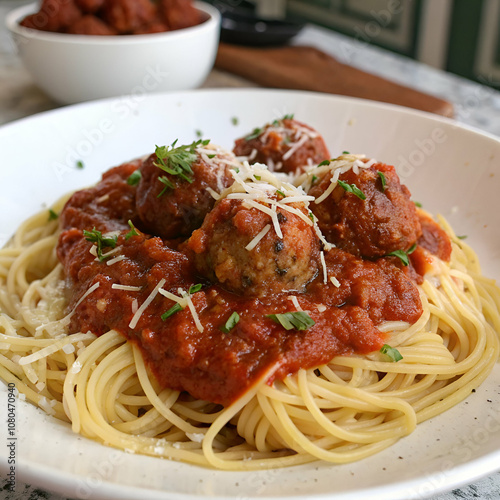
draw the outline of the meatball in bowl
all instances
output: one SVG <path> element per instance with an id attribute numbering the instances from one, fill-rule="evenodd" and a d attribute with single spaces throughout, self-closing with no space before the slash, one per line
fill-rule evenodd
<path id="1" fill-rule="evenodd" d="M 187 0 L 161 0 L 157 2 L 150 0 L 42 0 L 41 5 L 32 4 L 18 8 L 6 15 L 6 24 L 13 38 L 22 61 L 37 85 L 55 101 L 65 105 L 100 98 L 128 95 L 142 96 L 146 93 L 192 89 L 201 86 L 214 64 L 219 39 L 220 15 L 217 9 L 206 3 Z"/>

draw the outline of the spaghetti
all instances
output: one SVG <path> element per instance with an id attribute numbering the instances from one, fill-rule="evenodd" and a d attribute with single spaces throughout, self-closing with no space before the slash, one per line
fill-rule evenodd
<path id="1" fill-rule="evenodd" d="M 188 317 L 200 335 L 209 325 L 199 308 L 200 300 L 183 281 L 184 289 L 174 294 L 165 279 L 152 282 L 148 288 L 121 283 L 112 285 L 100 278 L 68 301 L 68 272 L 57 259 L 56 250 L 61 237 L 58 220 L 49 220 L 46 210 L 23 223 L 6 247 L 0 250 L 0 378 L 13 383 L 28 400 L 56 418 L 70 423 L 74 432 L 124 450 L 228 470 L 251 470 L 289 466 L 320 460 L 343 463 L 359 460 L 382 450 L 413 431 L 418 423 L 442 413 L 464 399 L 488 376 L 499 356 L 500 292 L 494 281 L 482 276 L 476 254 L 452 230 L 442 218 L 438 221 L 451 240 L 452 252 L 448 262 L 424 250 L 428 265 L 417 289 L 422 309 L 409 321 L 385 319 L 377 324 L 378 334 L 403 358 L 396 362 L 377 349 L 364 353 L 350 348 L 322 363 L 283 373 L 283 357 L 273 358 L 261 367 L 243 392 L 209 401 L 161 383 L 142 345 L 118 329 L 99 332 L 84 328 L 74 331 L 80 309 L 94 296 L 98 308 L 103 287 L 131 295 L 131 309 L 126 321 L 132 330 L 159 299 L 179 309 L 178 317 Z M 209 188 L 233 204 L 252 199 L 251 208 L 263 200 L 250 196 L 267 174 L 262 166 L 245 167 L 254 177 L 248 188 L 248 178 L 236 176 L 235 187 Z M 277 238 L 273 225 L 279 224 L 275 215 L 262 212 L 263 225 L 254 228 L 242 247 L 247 253 Z M 330 250 L 318 252 L 315 286 L 342 290 L 343 275 L 332 276 Z M 316 310 L 298 293 L 288 294 L 289 310 L 308 314 L 317 321 L 332 306 L 318 303 Z M 280 182 L 278 189 L 285 196 L 299 196 L 289 204 L 289 221 L 295 209 L 309 217 L 307 205 L 290 184 Z M 121 235 L 117 237 L 119 251 L 92 265 L 112 270 L 129 257 L 121 246 Z M 269 195 L 277 189 L 266 189 L 267 208 L 280 215 L 282 200 Z M 54 213 L 60 213 L 68 197 L 51 207 Z M 286 241 L 288 228 L 281 221 L 282 241 Z M 317 226 L 311 225 L 311 238 L 316 238 Z M 404 274 L 396 264 L 390 264 L 397 274 Z M 220 279 L 218 272 L 206 278 Z M 123 254 L 121 261 L 111 261 Z"/>

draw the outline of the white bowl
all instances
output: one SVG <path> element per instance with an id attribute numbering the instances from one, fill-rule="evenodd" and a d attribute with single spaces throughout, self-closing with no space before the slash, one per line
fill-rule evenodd
<path id="1" fill-rule="evenodd" d="M 72 106 L 47 112 L 0 127 L 0 175 L 3 183 L 0 199 L 0 247 L 25 218 L 56 200 L 62 194 L 95 183 L 107 168 L 153 151 L 154 145 L 170 144 L 176 137 L 182 145 L 196 139 L 196 129 L 215 143 L 231 148 L 234 140 L 263 124 L 291 113 L 320 132 L 333 155 L 347 149 L 394 165 L 413 195 L 428 211 L 445 215 L 458 235 L 468 235 L 467 241 L 478 253 L 485 275 L 500 281 L 500 171 L 500 139 L 472 130 L 447 119 L 398 106 L 325 94 L 261 89 L 219 89 L 152 95 L 127 112 L 112 99 Z M 54 419 L 25 401 L 16 400 L 18 448 L 16 479 L 52 490 L 66 497 L 132 500 L 417 500 L 421 500 L 498 470 L 500 462 L 500 362 L 490 377 L 462 403 L 417 426 L 415 432 L 376 455 L 352 464 L 311 463 L 289 468 L 248 472 L 215 470 L 117 450 L 72 433 L 70 425 Z M 0 440 L 0 477 L 7 477 L 9 449 Z M 7 386 L 0 381 L 0 419 L 8 413 Z M 0 439 L 4 439 L 6 424 L 1 420 Z M 85 168 L 75 168 L 76 160 L 82 160 Z M 37 155 L 23 153 L 27 146 Z"/>
<path id="2" fill-rule="evenodd" d="M 220 14 L 216 8 L 203 2 L 195 2 L 196 7 L 207 20 L 200 25 L 169 32 L 149 34 L 117 36 L 76 35 L 47 32 L 23 27 L 19 23 L 24 17 L 37 11 L 38 5 L 32 4 L 18 8 L 6 15 L 6 25 L 14 39 L 21 59 L 37 85 L 58 103 L 69 104 L 101 98 L 128 95 L 142 96 L 147 93 L 192 89 L 201 86 L 213 66 L 218 44 L 220 28 Z"/>

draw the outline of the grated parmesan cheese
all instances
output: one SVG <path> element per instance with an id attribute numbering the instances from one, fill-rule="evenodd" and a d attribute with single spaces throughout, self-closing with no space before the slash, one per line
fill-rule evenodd
<path id="1" fill-rule="evenodd" d="M 135 286 L 118 284 L 117 284 L 112 284 L 112 289 L 128 291 L 141 291 L 143 287 L 139 286 Z"/>
<path id="2" fill-rule="evenodd" d="M 291 301 L 295 307 L 297 311 L 303 311 L 303 309 L 301 307 L 297 297 L 293 295 L 292 296 L 288 296 L 287 299 Z"/>
<path id="3" fill-rule="evenodd" d="M 154 299 L 158 293 L 161 287 L 165 284 L 166 280 L 162 278 L 144 302 L 135 313 L 131 320 L 129 324 L 129 328 L 134 329 L 136 326 L 140 318 L 145 310 Z"/>
<path id="4" fill-rule="evenodd" d="M 269 231 L 271 229 L 271 225 L 267 224 L 250 242 L 245 248 L 248 252 L 249 251 L 253 250 Z"/>
<path id="5" fill-rule="evenodd" d="M 326 264 L 325 260 L 324 253 L 322 250 L 320 253 L 320 260 L 322 265 L 323 271 L 323 283 L 327 285 L 327 281 L 328 277 Z"/>
<path id="6" fill-rule="evenodd" d="M 112 259 L 111 259 L 106 262 L 108 266 L 110 266 L 127 258 L 123 255 L 120 255 L 116 257 Z"/>
<path id="7" fill-rule="evenodd" d="M 335 287 L 338 288 L 342 285 L 340 283 L 336 278 L 332 276 L 331 278 L 330 276 L 330 280 Z"/>
<path id="8" fill-rule="evenodd" d="M 205 436 L 205 434 L 203 433 L 186 433 L 186 435 L 190 440 L 194 442 L 201 443 L 203 440 Z"/>

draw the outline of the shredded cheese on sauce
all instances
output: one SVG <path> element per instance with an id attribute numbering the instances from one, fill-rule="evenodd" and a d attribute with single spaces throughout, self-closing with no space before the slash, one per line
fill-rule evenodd
<path id="1" fill-rule="evenodd" d="M 114 289 L 118 290 L 131 291 L 141 291 L 143 287 L 139 286 L 135 286 L 118 284 L 112 284 L 111 288 Z"/>
<path id="2" fill-rule="evenodd" d="M 326 284 L 327 282 L 328 277 L 326 264 L 325 260 L 324 253 L 322 250 L 320 253 L 320 260 L 322 265 L 323 271 L 323 283 Z"/>
<path id="3" fill-rule="evenodd" d="M 145 310 L 158 294 L 161 287 L 165 284 L 166 280 L 162 278 L 150 294 L 139 308 L 135 313 L 131 320 L 129 324 L 129 328 L 135 328 L 140 318 Z"/>

